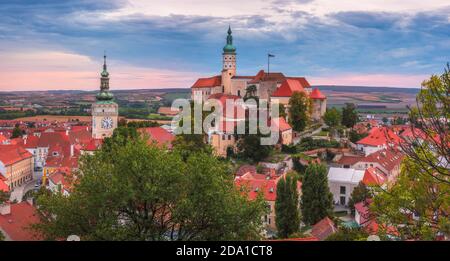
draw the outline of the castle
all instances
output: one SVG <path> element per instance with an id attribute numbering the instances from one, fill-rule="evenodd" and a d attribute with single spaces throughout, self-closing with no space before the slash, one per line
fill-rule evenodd
<path id="1" fill-rule="evenodd" d="M 204 78 L 200 78 L 191 86 L 191 97 L 194 102 L 199 103 L 205 102 L 209 99 L 216 99 L 224 105 L 225 99 L 232 99 L 234 100 L 248 96 L 255 96 L 261 99 L 265 99 L 272 103 L 276 102 L 283 105 L 288 113 L 289 107 L 289 100 L 294 92 L 301 92 L 306 94 L 311 100 L 312 106 L 311 117 L 313 121 L 320 122 L 326 110 L 326 97 L 316 87 L 313 91 L 311 86 L 307 80 L 303 77 L 294 77 L 286 76 L 280 72 L 267 72 L 260 70 L 255 76 L 247 76 L 237 75 L 237 69 L 236 48 L 233 44 L 233 38 L 231 28 L 229 27 L 226 40 L 226 44 L 223 48 L 222 59 L 222 70 L 220 75 Z M 235 136 L 233 135 L 234 129 L 230 130 L 225 128 L 220 129 L 216 128 L 208 137 L 209 142 L 215 149 L 218 155 L 225 156 L 230 148 L 234 147 L 236 143 Z M 288 119 L 280 118 L 280 122 L 278 127 L 281 135 L 280 143 L 285 144 L 292 144 L 292 129 L 287 122 Z M 228 119 L 224 116 L 223 121 L 236 122 L 243 119 Z"/>
<path id="2" fill-rule="evenodd" d="M 191 86 L 191 97 L 194 102 L 204 102 L 213 95 L 217 98 L 219 94 L 231 96 L 244 97 L 248 91 L 254 92 L 254 95 L 261 99 L 266 99 L 270 101 L 277 101 L 287 107 L 292 93 L 296 91 L 306 93 L 312 101 L 313 106 L 312 111 L 312 119 L 316 121 L 321 121 L 326 109 L 326 97 L 316 87 L 313 91 L 307 80 L 303 77 L 289 77 L 280 72 L 267 72 L 260 70 L 255 76 L 247 76 L 237 75 L 236 48 L 233 44 L 233 40 L 231 28 L 229 28 L 225 47 L 224 45 L 222 56 L 222 69 L 221 74 L 207 78 L 200 78 Z"/>

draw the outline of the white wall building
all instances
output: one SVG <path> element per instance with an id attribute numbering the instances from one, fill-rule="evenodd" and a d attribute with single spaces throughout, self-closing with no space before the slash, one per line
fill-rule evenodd
<path id="1" fill-rule="evenodd" d="M 338 205 L 347 206 L 353 190 L 364 177 L 364 170 L 357 170 L 349 168 L 342 168 L 330 167 L 328 174 L 328 183 L 330 191 L 333 195 L 333 200 L 334 204 Z"/>

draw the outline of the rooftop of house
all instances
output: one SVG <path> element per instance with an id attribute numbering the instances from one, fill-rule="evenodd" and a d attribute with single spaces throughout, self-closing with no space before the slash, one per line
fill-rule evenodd
<path id="1" fill-rule="evenodd" d="M 271 126 L 272 126 L 277 129 L 281 132 L 287 131 L 292 129 L 292 128 L 286 121 L 283 117 L 278 117 L 280 118 L 276 118 L 272 119 Z"/>
<path id="2" fill-rule="evenodd" d="M 285 175 L 277 176 L 273 171 L 268 175 L 248 172 L 241 176 L 236 177 L 235 182 L 236 186 L 240 188 L 243 192 L 247 192 L 250 200 L 254 200 L 258 197 L 259 193 L 263 193 L 263 196 L 266 201 L 276 201 L 276 195 L 277 184 L 280 179 L 285 177 Z M 299 180 L 297 183 L 297 188 L 300 192 L 301 188 L 301 183 Z"/>
<path id="3" fill-rule="evenodd" d="M 387 179 L 386 174 L 382 172 L 379 168 L 370 167 L 365 170 L 364 176 L 362 181 L 365 185 L 370 186 L 379 186 L 383 185 L 386 181 Z"/>
<path id="4" fill-rule="evenodd" d="M 313 88 L 315 89 L 311 92 L 310 97 L 312 99 L 322 100 L 326 99 L 326 96 L 322 94 L 318 88 Z"/>
<path id="5" fill-rule="evenodd" d="M 388 128 L 384 126 L 380 126 L 382 127 L 375 127 L 370 130 L 369 135 L 365 137 L 358 141 L 357 140 L 357 144 L 365 145 L 370 146 L 379 146 L 393 144 L 397 145 L 401 142 L 401 138 Z"/>
<path id="6" fill-rule="evenodd" d="M 172 143 L 176 136 L 169 132 L 165 129 L 161 127 L 148 127 L 146 128 L 140 128 L 139 131 L 145 135 L 148 135 L 150 140 L 148 141 L 153 142 L 157 142 L 155 143 L 159 145 L 157 146 L 166 146 L 170 148 L 172 147 Z"/>
<path id="7" fill-rule="evenodd" d="M 294 92 L 301 92 L 305 93 L 305 87 L 303 86 L 301 81 L 294 79 L 285 79 L 281 84 L 271 96 L 274 97 L 291 97 Z"/>
<path id="8" fill-rule="evenodd" d="M 362 170 L 357 170 L 350 168 L 341 168 L 331 167 L 328 172 L 328 180 L 331 182 L 339 182 L 344 183 L 357 184 L 363 179 L 364 175 L 364 171 Z"/>
<path id="9" fill-rule="evenodd" d="M 10 165 L 32 157 L 34 156 L 29 152 L 20 146 L 18 145 L 0 145 L 0 161 L 5 165 Z"/>
<path id="10" fill-rule="evenodd" d="M 221 84 L 222 80 L 220 75 L 217 76 L 216 76 L 205 78 L 200 78 L 193 84 L 191 88 L 207 88 L 212 87 L 221 86 Z"/>
<path id="11" fill-rule="evenodd" d="M 397 149 L 383 149 L 368 155 L 360 160 L 360 162 L 377 163 L 381 165 L 384 169 L 388 171 L 392 171 L 392 170 L 400 165 L 405 155 L 399 150 Z"/>
<path id="12" fill-rule="evenodd" d="M 39 222 L 39 219 L 36 215 L 36 209 L 26 201 L 15 204 L 10 204 L 10 213 L 5 215 L 0 215 L 0 227 L 6 235 L 7 239 L 15 241 L 27 241 L 40 240 L 42 236 L 40 236 L 33 231 L 29 229 L 29 226 Z"/>
<path id="13" fill-rule="evenodd" d="M 314 225 L 313 225 L 311 234 L 316 238 L 320 240 L 320 241 L 324 240 L 331 235 L 337 232 L 337 229 L 334 223 L 329 217 L 325 217 L 325 218 L 321 220 Z"/>

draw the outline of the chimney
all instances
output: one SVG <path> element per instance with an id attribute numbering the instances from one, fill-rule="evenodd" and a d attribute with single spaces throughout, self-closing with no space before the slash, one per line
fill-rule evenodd
<path id="1" fill-rule="evenodd" d="M 74 146 L 72 143 L 70 146 L 70 156 L 73 157 L 74 155 Z"/>
<path id="2" fill-rule="evenodd" d="M 69 130 L 67 128 L 66 130 L 66 136 L 70 135 L 69 134 Z"/>
<path id="3" fill-rule="evenodd" d="M 2 215 L 2 216 L 11 214 L 11 203 L 8 201 L 0 205 L 0 215 Z"/>

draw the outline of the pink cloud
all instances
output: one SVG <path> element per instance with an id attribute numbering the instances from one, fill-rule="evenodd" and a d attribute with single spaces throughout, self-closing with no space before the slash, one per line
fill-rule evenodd
<path id="1" fill-rule="evenodd" d="M 72 54 L 60 52 L 31 52 L 33 53 L 0 54 L 0 60 L 6 61 L 0 65 L 0 91 L 28 90 L 59 90 L 66 89 L 89 90 L 94 90 L 99 88 L 99 77 L 102 67 L 102 58 L 97 61 L 92 61 L 89 57 L 76 54 Z M 113 61 L 109 61 L 110 83 L 112 89 L 116 88 L 120 89 L 180 87 L 190 87 L 195 80 L 200 76 L 196 73 L 171 70 L 137 67 Z"/>

